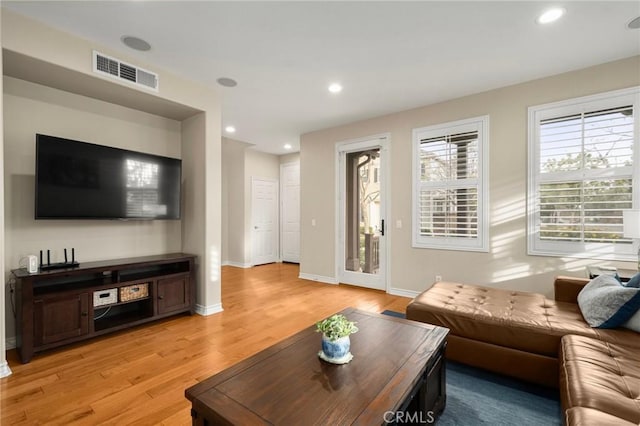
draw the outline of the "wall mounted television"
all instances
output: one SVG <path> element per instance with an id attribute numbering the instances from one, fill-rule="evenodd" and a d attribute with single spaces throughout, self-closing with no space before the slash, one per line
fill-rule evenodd
<path id="1" fill-rule="evenodd" d="M 36 145 L 35 219 L 180 219 L 181 191 L 181 160 L 45 135 L 36 134 Z"/>

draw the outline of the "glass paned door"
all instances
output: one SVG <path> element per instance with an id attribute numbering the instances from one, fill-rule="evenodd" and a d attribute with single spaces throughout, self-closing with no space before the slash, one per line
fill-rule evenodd
<path id="1" fill-rule="evenodd" d="M 354 146 L 347 144 L 339 148 L 340 164 L 340 190 L 341 196 L 340 217 L 339 282 L 386 290 L 385 274 L 385 258 L 384 226 L 384 163 L 383 159 L 384 151 L 379 140 L 374 140 L 367 143 L 359 143 Z"/>
<path id="2" fill-rule="evenodd" d="M 382 229 L 380 201 L 380 148 L 371 150 L 346 154 L 346 206 L 345 267 L 347 271 L 375 274 L 379 273 L 379 244 L 382 233 Z"/>

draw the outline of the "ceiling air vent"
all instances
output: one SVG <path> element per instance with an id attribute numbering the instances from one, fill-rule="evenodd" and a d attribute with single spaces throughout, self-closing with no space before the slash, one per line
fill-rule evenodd
<path id="1" fill-rule="evenodd" d="M 93 68 L 94 72 L 116 79 L 123 80 L 141 87 L 153 90 L 157 92 L 159 87 L 159 80 L 157 74 L 129 64 L 123 62 L 119 60 L 102 54 L 93 50 Z"/>

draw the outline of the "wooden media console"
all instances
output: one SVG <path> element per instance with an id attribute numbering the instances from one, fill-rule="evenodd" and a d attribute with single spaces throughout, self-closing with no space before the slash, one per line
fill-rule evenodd
<path id="1" fill-rule="evenodd" d="M 16 329 L 17 347 L 22 363 L 29 363 L 34 353 L 101 335 L 181 313 L 195 313 L 195 256 L 181 253 L 170 254 L 83 263 L 76 267 L 29 273 L 24 269 L 14 269 L 12 274 L 16 281 L 15 295 L 16 301 Z"/>

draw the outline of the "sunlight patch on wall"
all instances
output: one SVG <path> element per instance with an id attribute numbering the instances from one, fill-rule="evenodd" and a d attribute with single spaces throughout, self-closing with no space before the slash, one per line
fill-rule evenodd
<path id="1" fill-rule="evenodd" d="M 621 255 L 616 253 L 614 247 L 608 246 L 603 247 L 602 245 L 595 243 L 590 244 L 585 244 L 582 251 L 578 251 L 573 255 L 576 257 L 563 257 L 563 259 L 567 259 L 567 261 L 572 262 L 578 259 L 581 259 L 589 264 L 593 264 L 595 260 L 600 260 L 606 263 L 606 261 L 620 260 Z M 635 259 L 634 255 L 633 259 Z"/>
<path id="2" fill-rule="evenodd" d="M 575 272 L 582 273 L 587 278 L 586 267 L 594 264 L 593 259 L 562 258 L 561 260 L 565 263 L 563 269 L 569 272 Z"/>
<path id="3" fill-rule="evenodd" d="M 532 275 L 531 266 L 528 264 L 520 264 L 518 265 L 513 265 L 509 267 L 505 268 L 500 268 L 492 274 L 492 282 L 498 282 L 507 281 L 527 277 Z"/>
<path id="4" fill-rule="evenodd" d="M 217 247 L 211 245 L 210 250 L 210 282 L 218 282 L 220 279 L 220 270 L 221 266 L 220 253 Z"/>
<path id="5" fill-rule="evenodd" d="M 525 217 L 526 213 L 526 200 L 521 196 L 517 198 L 514 197 L 510 199 L 500 200 L 494 203 L 494 207 L 491 214 L 491 223 L 492 227 L 502 225 Z"/>
<path id="6" fill-rule="evenodd" d="M 519 229 L 508 232 L 504 232 L 491 238 L 491 252 L 494 259 L 501 259 L 515 256 L 514 251 L 514 243 L 519 240 L 524 241 L 525 233 L 525 229 Z"/>

